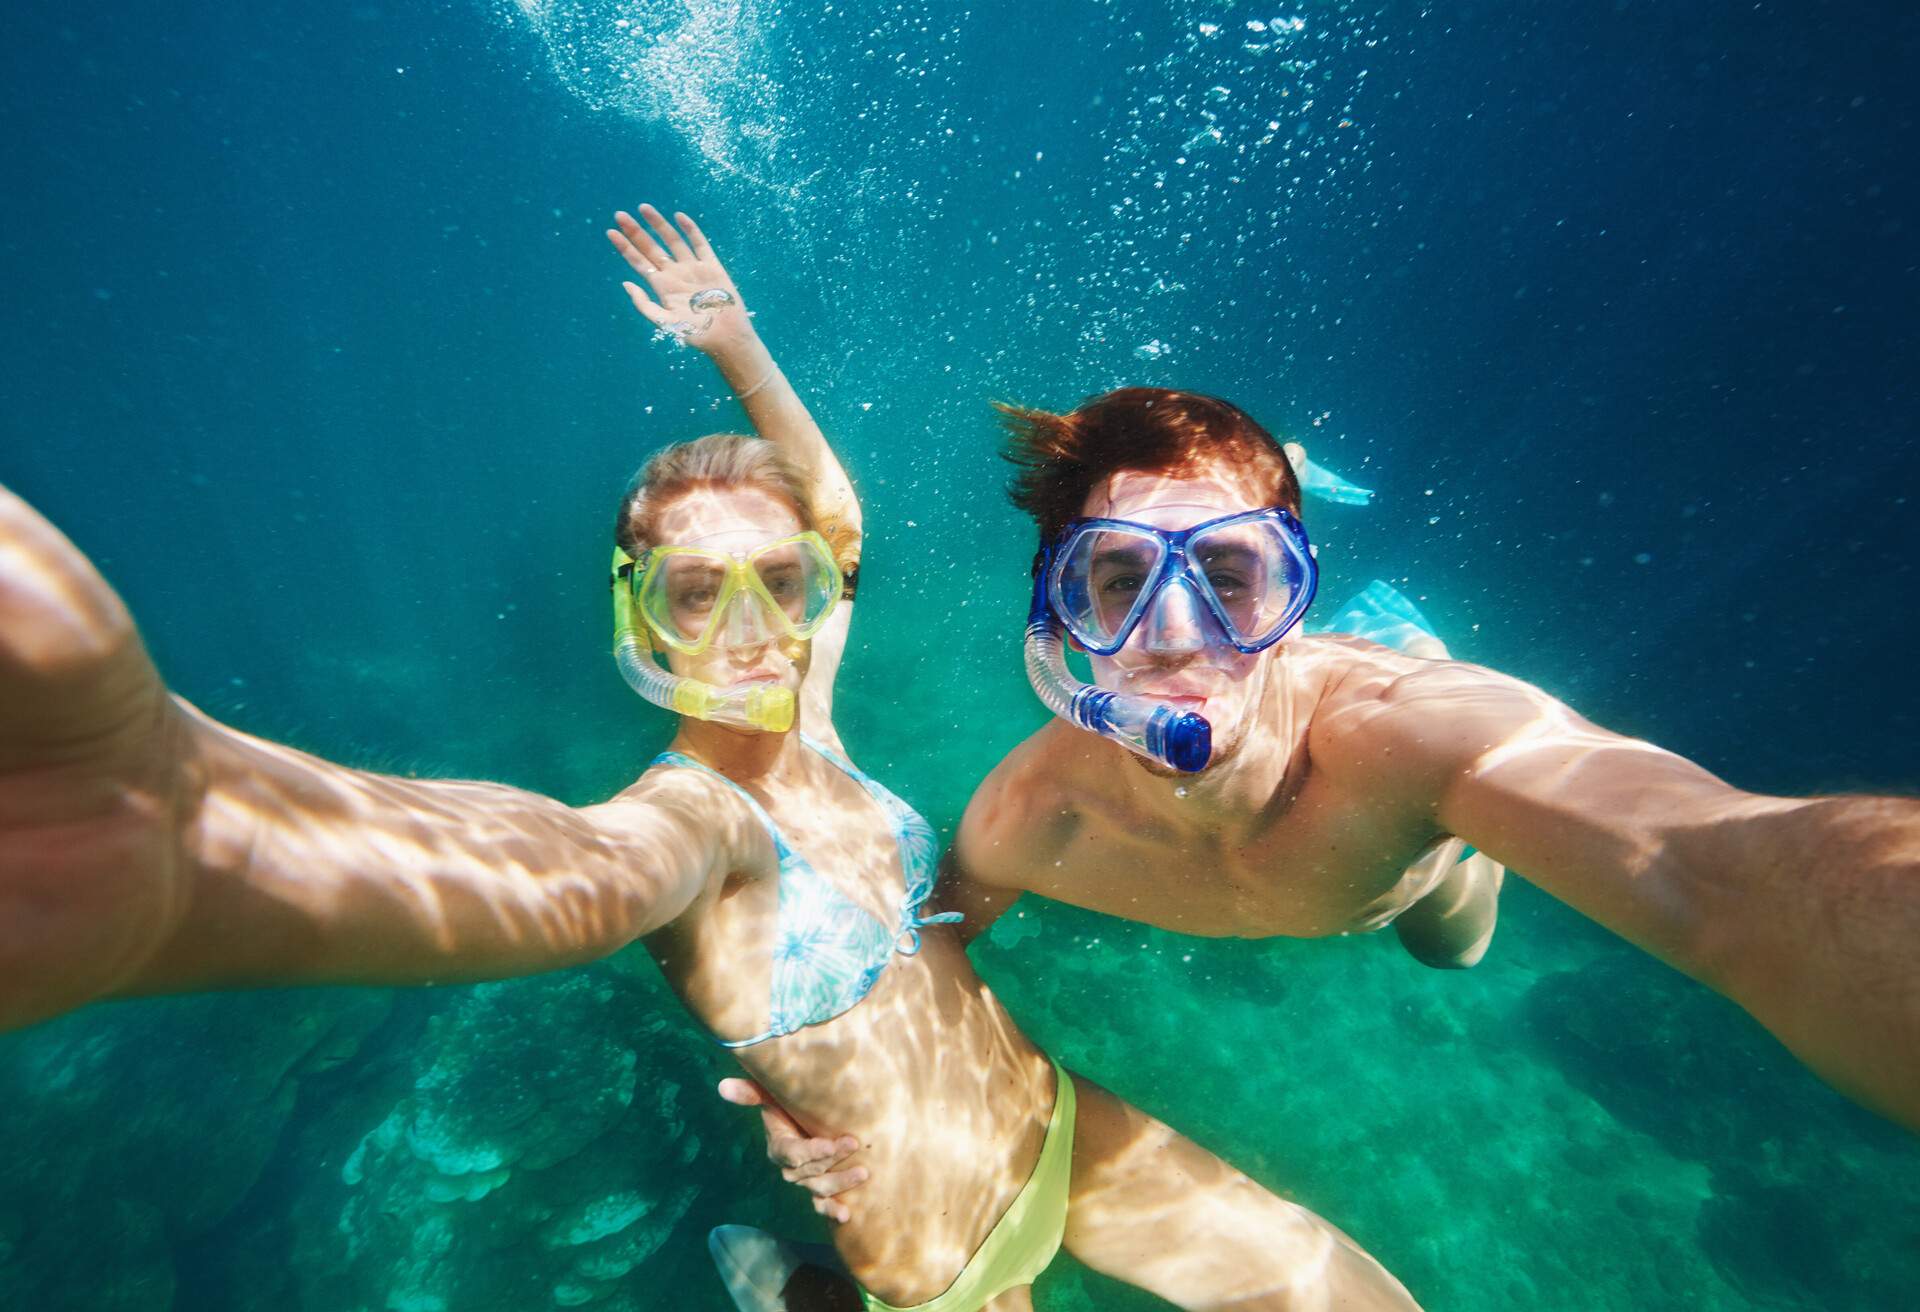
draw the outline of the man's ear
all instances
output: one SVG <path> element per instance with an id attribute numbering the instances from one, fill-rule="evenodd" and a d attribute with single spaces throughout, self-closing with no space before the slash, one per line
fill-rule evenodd
<path id="1" fill-rule="evenodd" d="M 1066 636 L 1067 643 L 1071 650 L 1081 653 L 1086 653 L 1086 648 L 1073 634 L 1069 632 Z"/>

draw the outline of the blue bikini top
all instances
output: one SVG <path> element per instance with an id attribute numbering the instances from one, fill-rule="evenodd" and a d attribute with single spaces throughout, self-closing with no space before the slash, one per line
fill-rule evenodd
<path id="1" fill-rule="evenodd" d="M 852 1008 L 869 993 L 896 951 L 909 956 L 919 951 L 921 926 L 961 921 L 957 911 L 922 917 L 919 910 L 933 893 L 936 867 L 934 830 L 921 816 L 882 785 L 804 733 L 801 742 L 857 781 L 885 812 L 896 839 L 905 883 L 897 925 L 885 924 L 847 897 L 789 846 L 765 809 L 740 785 L 681 753 L 664 752 L 652 762 L 697 768 L 715 776 L 739 793 L 764 825 L 778 853 L 778 926 L 773 952 L 769 1028 L 761 1034 L 742 1040 L 716 1039 L 727 1048 L 745 1047 L 829 1020 Z"/>

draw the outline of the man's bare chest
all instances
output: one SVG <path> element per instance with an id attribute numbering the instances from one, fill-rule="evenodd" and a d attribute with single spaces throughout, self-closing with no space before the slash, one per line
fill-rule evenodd
<path id="1" fill-rule="evenodd" d="M 1309 782 L 1285 808 L 1212 825 L 1152 818 L 1095 800 L 1076 810 L 1070 834 L 1051 862 L 1034 872 L 1033 891 L 1071 903 L 1183 933 L 1224 937 L 1318 937 L 1361 927 L 1427 890 L 1426 872 L 1412 868 L 1437 836 L 1430 825 L 1384 806 L 1340 795 Z"/>

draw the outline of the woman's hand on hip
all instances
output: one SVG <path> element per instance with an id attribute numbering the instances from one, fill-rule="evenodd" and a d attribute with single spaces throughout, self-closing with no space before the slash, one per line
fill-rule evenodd
<path id="1" fill-rule="evenodd" d="M 845 1223 L 852 1215 L 842 1196 L 868 1180 L 867 1169 L 859 1166 L 838 1169 L 861 1145 L 851 1134 L 837 1138 L 810 1136 L 762 1086 L 750 1080 L 734 1078 L 721 1081 L 717 1089 L 723 1099 L 740 1106 L 756 1106 L 761 1109 L 769 1161 L 780 1167 L 783 1179 L 810 1192 L 814 1211 L 836 1222 Z"/>

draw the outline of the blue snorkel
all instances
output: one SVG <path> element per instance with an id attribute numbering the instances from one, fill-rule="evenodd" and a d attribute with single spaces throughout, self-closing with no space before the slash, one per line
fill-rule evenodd
<path id="1" fill-rule="evenodd" d="M 1083 729 L 1106 737 L 1145 757 L 1187 774 L 1203 770 L 1210 761 L 1212 748 L 1211 725 L 1203 715 L 1175 709 L 1152 699 L 1115 692 L 1077 679 L 1065 665 L 1064 627 L 1047 600 L 1047 584 L 1054 548 L 1049 545 L 1039 556 L 1025 642 L 1025 662 L 1030 684 L 1044 703 L 1057 715 Z"/>

